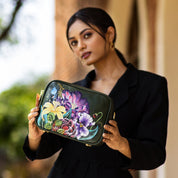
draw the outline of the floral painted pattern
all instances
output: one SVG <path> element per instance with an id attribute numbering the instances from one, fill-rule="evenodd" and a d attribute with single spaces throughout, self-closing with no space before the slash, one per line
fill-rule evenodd
<path id="1" fill-rule="evenodd" d="M 83 98 L 81 93 L 78 91 L 72 91 L 66 90 L 60 85 L 59 84 L 59 88 L 53 87 L 50 91 L 50 99 L 41 106 L 41 113 L 38 119 L 38 125 L 46 129 L 47 130 L 59 133 L 63 135 L 69 136 L 78 140 L 88 140 L 94 138 L 98 131 L 98 126 L 97 124 L 102 117 L 103 116 L 102 112 L 90 114 L 89 108 L 89 104 L 86 98 Z"/>

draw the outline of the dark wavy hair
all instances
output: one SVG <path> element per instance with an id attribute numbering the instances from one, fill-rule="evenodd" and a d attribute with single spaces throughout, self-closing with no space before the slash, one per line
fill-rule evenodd
<path id="1" fill-rule="evenodd" d="M 115 43 L 117 34 L 116 35 L 116 30 L 115 25 L 113 21 L 107 12 L 102 9 L 98 8 L 90 7 L 86 7 L 88 8 L 83 8 L 79 10 L 75 13 L 72 15 L 67 24 L 66 35 L 68 41 L 69 37 L 69 30 L 71 26 L 76 20 L 80 20 L 89 26 L 99 34 L 105 39 L 105 35 L 104 35 L 107 31 L 108 27 L 112 26 L 113 27 L 115 31 L 115 35 L 113 41 L 113 43 Z M 127 63 L 125 59 L 119 50 L 115 48 L 117 54 L 124 64 L 126 65 Z M 97 27 L 100 31 L 96 30 L 93 26 Z"/>

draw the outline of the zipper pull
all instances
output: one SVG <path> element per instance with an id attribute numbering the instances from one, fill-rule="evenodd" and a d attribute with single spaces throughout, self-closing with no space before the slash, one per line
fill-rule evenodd
<path id="1" fill-rule="evenodd" d="M 115 115 L 116 115 L 114 111 L 113 116 L 113 120 L 115 120 Z"/>

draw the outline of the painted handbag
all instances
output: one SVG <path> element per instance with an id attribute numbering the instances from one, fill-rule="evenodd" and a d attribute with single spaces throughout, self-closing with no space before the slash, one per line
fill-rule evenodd
<path id="1" fill-rule="evenodd" d="M 113 118 L 113 106 L 112 101 L 110 97 L 102 93 L 83 87 L 73 84 L 58 80 L 52 80 L 46 87 L 40 99 L 40 109 L 38 117 L 36 117 L 36 125 L 41 129 L 51 133 L 83 143 L 87 145 L 100 145 L 102 142 L 102 135 L 104 131 L 103 125 L 109 122 L 107 121 Z"/>

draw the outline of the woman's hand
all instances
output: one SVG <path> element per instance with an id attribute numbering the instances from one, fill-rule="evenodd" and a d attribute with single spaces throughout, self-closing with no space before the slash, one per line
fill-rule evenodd
<path id="1" fill-rule="evenodd" d="M 117 125 L 117 122 L 113 120 L 110 120 L 109 123 L 111 125 L 104 125 L 104 129 L 109 132 L 107 133 L 103 133 L 103 142 L 105 142 L 109 148 L 110 147 L 112 149 L 117 150 L 129 158 L 131 158 L 131 154 L 129 144 L 127 139 L 121 136 Z"/>
<path id="2" fill-rule="evenodd" d="M 31 150 L 36 150 L 38 148 L 41 138 L 41 137 L 44 132 L 45 131 L 40 130 L 36 125 L 35 122 L 35 118 L 38 114 L 39 110 L 39 94 L 37 94 L 36 99 L 36 107 L 31 109 L 30 113 L 28 114 L 29 126 L 29 131 L 28 136 L 29 142 L 29 146 Z"/>

